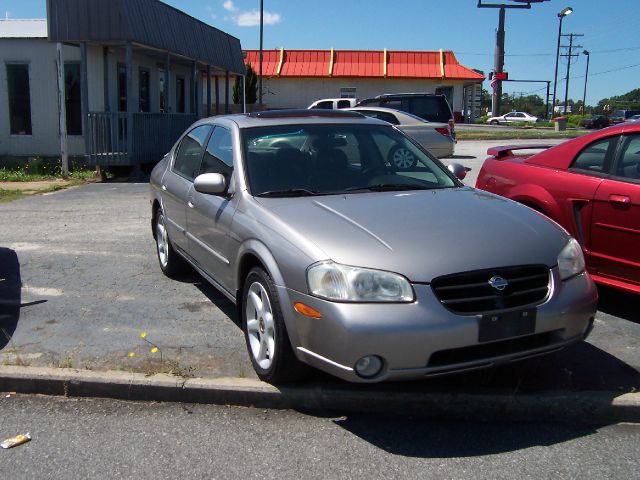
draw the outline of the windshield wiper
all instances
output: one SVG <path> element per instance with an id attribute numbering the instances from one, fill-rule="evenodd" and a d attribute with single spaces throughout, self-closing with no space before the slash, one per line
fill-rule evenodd
<path id="1" fill-rule="evenodd" d="M 296 189 L 279 190 L 275 190 L 263 192 L 255 196 L 258 197 L 290 197 L 309 196 L 313 196 L 318 195 L 321 193 L 301 188 L 294 188 Z"/>
<path id="2" fill-rule="evenodd" d="M 360 191 L 372 191 L 376 192 L 391 191 L 416 190 L 425 190 L 433 188 L 440 188 L 438 187 L 429 187 L 425 185 L 421 184 L 377 184 L 373 185 L 360 187 L 351 187 L 344 190 L 349 192 Z"/>

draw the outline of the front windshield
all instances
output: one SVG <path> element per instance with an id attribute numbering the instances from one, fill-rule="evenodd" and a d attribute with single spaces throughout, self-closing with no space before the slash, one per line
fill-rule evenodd
<path id="1" fill-rule="evenodd" d="M 367 125 L 322 124 L 318 125 L 289 125 L 252 128 L 243 130 L 243 138 L 247 176 L 251 193 L 256 196 L 294 196 L 354 193 L 370 191 L 390 191 L 447 188 L 458 186 L 457 182 L 439 161 L 424 152 L 391 126 Z"/>

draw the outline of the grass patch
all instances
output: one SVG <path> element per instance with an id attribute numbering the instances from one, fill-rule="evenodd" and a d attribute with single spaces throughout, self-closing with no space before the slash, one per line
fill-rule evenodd
<path id="1" fill-rule="evenodd" d="M 26 195 L 20 190 L 8 190 L 0 189 L 0 203 L 5 203 L 13 201 L 21 198 Z"/>
<path id="2" fill-rule="evenodd" d="M 530 139 L 576 138 L 586 134 L 581 130 L 568 130 L 557 132 L 555 130 L 524 129 L 520 130 L 506 130 L 486 131 L 458 130 L 455 137 L 459 140 L 489 140 Z"/>
<path id="3" fill-rule="evenodd" d="M 32 171 L 28 168 L 16 168 L 14 169 L 0 168 L 0 182 L 30 182 L 54 180 L 63 178 L 61 171 L 57 172 L 44 172 Z M 87 170 L 83 169 L 69 172 L 69 180 L 86 181 L 93 179 L 95 175 L 94 170 Z"/>

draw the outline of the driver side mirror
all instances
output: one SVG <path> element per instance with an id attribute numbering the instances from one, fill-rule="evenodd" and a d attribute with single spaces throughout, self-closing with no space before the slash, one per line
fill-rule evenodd
<path id="1" fill-rule="evenodd" d="M 206 173 L 197 176 L 194 181 L 194 186 L 195 190 L 201 193 L 218 195 L 224 193 L 227 187 L 225 177 L 219 173 Z"/>
<path id="2" fill-rule="evenodd" d="M 455 177 L 462 181 L 466 176 L 469 171 L 471 171 L 471 167 L 466 167 L 458 163 L 453 163 L 448 165 L 448 170 L 453 173 Z"/>

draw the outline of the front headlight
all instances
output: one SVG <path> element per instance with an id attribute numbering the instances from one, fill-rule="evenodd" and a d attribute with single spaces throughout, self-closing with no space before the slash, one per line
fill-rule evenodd
<path id="1" fill-rule="evenodd" d="M 557 260 L 561 279 L 565 280 L 578 274 L 581 273 L 585 270 L 585 262 L 582 250 L 578 242 L 574 238 L 570 238 L 570 240 L 560 253 Z"/>
<path id="2" fill-rule="evenodd" d="M 323 262 L 311 266 L 307 271 L 307 281 L 311 295 L 335 301 L 350 302 L 412 302 L 414 298 L 414 292 L 408 280 L 404 277 L 395 273 L 377 270 L 340 265 L 333 262 Z"/>

